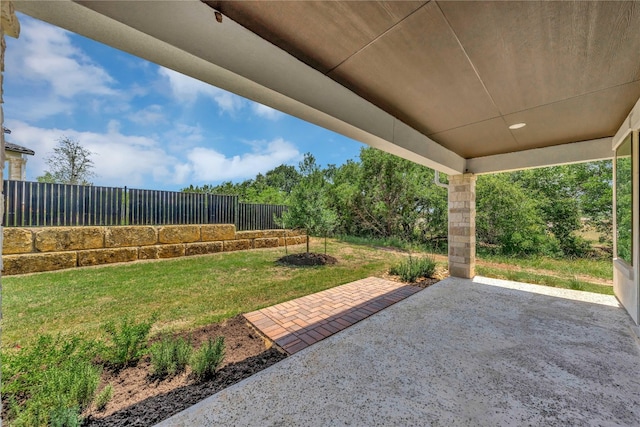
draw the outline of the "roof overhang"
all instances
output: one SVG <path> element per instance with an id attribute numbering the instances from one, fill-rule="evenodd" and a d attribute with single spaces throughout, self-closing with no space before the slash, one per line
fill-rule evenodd
<path id="1" fill-rule="evenodd" d="M 35 151 L 25 147 L 6 141 L 5 142 L 5 151 L 8 152 L 31 155 L 35 155 Z"/>
<path id="2" fill-rule="evenodd" d="M 221 2 L 180 1 L 160 2 L 137 1 L 15 1 L 19 11 L 125 51 L 381 149 L 449 174 L 468 172 L 480 173 L 611 158 L 611 139 L 640 95 L 640 69 L 637 53 L 640 49 L 640 10 L 630 2 Z M 508 130 L 509 123 L 527 122 L 522 130 Z M 219 24 L 213 6 L 226 14 Z"/>

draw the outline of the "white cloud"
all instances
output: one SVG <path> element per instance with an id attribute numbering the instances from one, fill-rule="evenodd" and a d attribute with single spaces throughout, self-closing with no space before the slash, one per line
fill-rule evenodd
<path id="1" fill-rule="evenodd" d="M 236 156 L 228 157 L 215 150 L 198 146 L 188 153 L 187 158 L 192 166 L 193 176 L 197 181 L 208 182 L 227 180 L 252 178 L 259 173 L 263 173 L 283 163 L 287 163 L 300 157 L 300 153 L 295 146 L 291 143 L 279 138 L 267 143 L 262 142 L 263 148 L 254 150 L 254 152 Z"/>
<path id="2" fill-rule="evenodd" d="M 215 101 L 220 109 L 224 112 L 233 114 L 242 109 L 244 102 L 243 98 L 226 91 L 210 85 L 177 72 L 160 66 L 159 73 L 161 77 L 168 79 L 172 94 L 179 102 L 186 103 L 192 103 L 196 101 L 199 96 L 207 97 Z"/>
<path id="3" fill-rule="evenodd" d="M 252 143 L 253 152 L 229 157 L 211 148 L 200 146 L 188 149 L 183 159 L 169 152 L 153 137 L 121 134 L 118 121 L 110 121 L 105 133 L 82 131 L 71 129 L 44 128 L 36 127 L 20 121 L 9 120 L 6 125 L 13 131 L 8 140 L 36 151 L 36 156 L 29 156 L 27 167 L 27 179 L 34 180 L 36 176 L 42 175 L 47 167 L 45 161 L 61 137 L 68 137 L 79 140 L 84 147 L 92 152 L 96 176 L 94 180 L 95 185 L 136 187 L 141 188 L 161 188 L 173 185 L 212 183 L 216 181 L 252 178 L 258 173 L 263 173 L 279 165 L 300 159 L 301 154 L 293 144 L 280 138 L 269 142 L 261 141 Z M 181 136 L 176 136 L 176 141 L 182 141 Z M 189 126 L 183 129 L 189 132 Z"/>
<path id="4" fill-rule="evenodd" d="M 265 118 L 269 120 L 277 120 L 283 116 L 283 113 L 270 107 L 258 103 L 252 102 L 252 108 L 253 112 L 258 116 Z"/>
<path id="5" fill-rule="evenodd" d="M 80 48 L 74 45 L 72 33 L 21 14 L 21 36 L 17 39 L 9 39 L 5 59 L 5 89 L 6 113 L 9 118 L 19 115 L 20 119 L 32 122 L 62 114 L 72 116 L 80 105 L 85 110 L 102 112 L 105 108 L 123 104 L 114 101 L 133 96 L 127 92 L 121 92 L 115 88 L 117 83 L 105 69 L 94 61 Z"/>
<path id="6" fill-rule="evenodd" d="M 221 111 L 231 114 L 236 114 L 250 104 L 253 114 L 269 120 L 278 120 L 284 114 L 272 108 L 252 101 L 248 101 L 241 97 L 224 90 L 192 78 L 172 70 L 160 66 L 159 71 L 159 75 L 168 81 L 172 96 L 180 103 L 193 104 L 200 96 L 212 99 L 217 104 Z"/>
<path id="7" fill-rule="evenodd" d="M 6 62 L 7 78 L 21 79 L 47 85 L 55 96 L 69 99 L 79 94 L 102 95 L 113 95 L 118 92 L 112 88 L 114 80 L 105 69 L 94 63 L 83 51 L 72 44 L 69 32 L 31 18 L 22 19 L 21 37 L 14 41 L 7 53 Z"/>
<path id="8" fill-rule="evenodd" d="M 8 139 L 12 142 L 25 146 L 35 151 L 36 155 L 28 158 L 27 169 L 27 179 L 32 180 L 43 173 L 47 166 L 45 161 L 61 137 L 68 137 L 79 140 L 82 145 L 93 153 L 92 159 L 94 163 L 96 176 L 93 182 L 99 185 L 116 186 L 143 186 L 148 180 L 152 179 L 156 182 L 170 184 L 179 184 L 174 177 L 175 165 L 179 164 L 178 159 L 167 154 L 164 149 L 160 147 L 157 141 L 144 136 L 125 135 L 120 133 L 117 122 L 110 122 L 108 132 L 102 133 L 79 131 L 72 129 L 40 128 L 17 121 L 9 121 L 8 125 L 12 130 L 12 135 Z"/>
<path id="9" fill-rule="evenodd" d="M 153 125 L 165 120 L 165 116 L 160 105 L 154 104 L 143 109 L 130 114 L 129 113 L 128 119 L 136 124 L 145 126 L 149 125 Z"/>
<path id="10" fill-rule="evenodd" d="M 194 126 L 189 125 L 182 123 L 175 123 L 171 131 L 167 132 L 166 134 L 169 139 L 173 141 L 180 141 L 180 145 L 184 145 L 185 143 L 192 144 L 204 141 L 203 129 L 199 124 Z"/>

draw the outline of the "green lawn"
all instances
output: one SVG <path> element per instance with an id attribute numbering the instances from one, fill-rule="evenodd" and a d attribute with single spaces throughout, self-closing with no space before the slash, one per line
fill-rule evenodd
<path id="1" fill-rule="evenodd" d="M 566 276 L 581 275 L 586 275 L 607 280 L 612 280 L 613 276 L 613 267 L 611 259 L 556 259 L 545 257 L 525 257 L 521 258 L 505 256 L 483 254 L 479 254 L 478 259 L 484 261 L 514 265 L 519 267 L 532 269 L 549 270 Z"/>
<path id="2" fill-rule="evenodd" d="M 401 255 L 361 246 L 330 242 L 328 252 L 341 260 L 335 267 L 292 268 L 275 265 L 275 260 L 284 254 L 284 248 L 266 250 L 223 253 L 213 255 L 79 269 L 4 278 L 2 293 L 3 315 L 2 328 L 4 349 L 27 344 L 43 333 L 85 333 L 91 337 L 97 336 L 105 322 L 130 315 L 140 320 L 148 318 L 154 312 L 159 315 L 153 332 L 164 330 L 185 330 L 225 319 L 240 313 L 251 311 L 366 277 L 384 273 Z M 324 251 L 323 245 L 318 240 L 311 250 Z M 299 244 L 294 250 L 303 252 L 304 246 Z"/>
<path id="3" fill-rule="evenodd" d="M 101 326 L 111 320 L 117 321 L 124 316 L 133 316 L 138 320 L 146 319 L 156 312 L 158 316 L 153 332 L 190 329 L 366 277 L 386 273 L 391 265 L 407 256 L 403 253 L 376 249 L 364 243 L 329 240 L 328 253 L 341 260 L 335 267 L 291 268 L 276 265 L 275 260 L 284 254 L 284 248 L 227 253 L 70 270 L 4 278 L 2 293 L 3 315 L 3 345 L 5 349 L 28 344 L 41 334 L 83 333 L 90 337 L 101 336 Z M 529 258 L 481 257 L 491 262 L 545 270 L 544 272 L 516 271 L 504 266 L 477 266 L 477 274 L 506 279 L 588 291 L 612 294 L 612 287 L 590 283 L 582 277 L 575 278 L 571 275 L 585 275 L 605 279 L 611 279 L 611 261 L 557 260 L 546 258 Z M 313 239 L 312 250 L 324 251 L 322 239 Z M 304 251 L 304 246 L 299 244 L 293 251 Z"/>
<path id="4" fill-rule="evenodd" d="M 497 268 L 481 266 L 476 266 L 476 272 L 478 275 L 495 278 L 522 282 L 562 288 L 578 290 L 604 294 L 613 295 L 613 287 L 609 286 L 592 283 L 582 280 L 565 278 L 544 274 L 540 274 L 522 271 L 517 271 L 501 268 Z"/>

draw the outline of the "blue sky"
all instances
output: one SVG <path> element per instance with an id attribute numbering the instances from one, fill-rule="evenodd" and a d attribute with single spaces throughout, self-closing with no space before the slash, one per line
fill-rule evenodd
<path id="1" fill-rule="evenodd" d="M 189 185 L 215 184 L 228 180 L 237 182 L 267 171 L 283 163 L 297 165 L 304 153 L 311 152 L 321 165 L 344 163 L 347 159 L 357 157 L 362 144 L 306 122 L 125 53 L 26 16 L 19 13 L 21 34 L 19 39 L 8 38 L 5 60 L 4 100 L 5 124 L 12 132 L 6 140 L 35 150 L 36 156 L 28 156 L 27 179 L 34 180 L 46 170 L 45 160 L 59 139 L 66 136 L 78 140 L 93 153 L 96 176 L 92 181 L 97 185 L 176 190 Z"/>

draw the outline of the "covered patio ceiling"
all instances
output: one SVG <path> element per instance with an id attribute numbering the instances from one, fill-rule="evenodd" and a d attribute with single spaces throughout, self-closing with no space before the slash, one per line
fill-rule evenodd
<path id="1" fill-rule="evenodd" d="M 542 2 L 374 1 L 370 2 L 208 1 L 178 1 L 153 3 L 145 1 L 65 1 L 54 2 L 16 1 L 16 9 L 152 61 L 411 160 L 450 174 L 466 172 L 481 173 L 613 157 L 610 140 L 640 96 L 640 5 L 636 2 Z M 526 127 L 513 130 L 508 126 L 526 122 Z"/>

